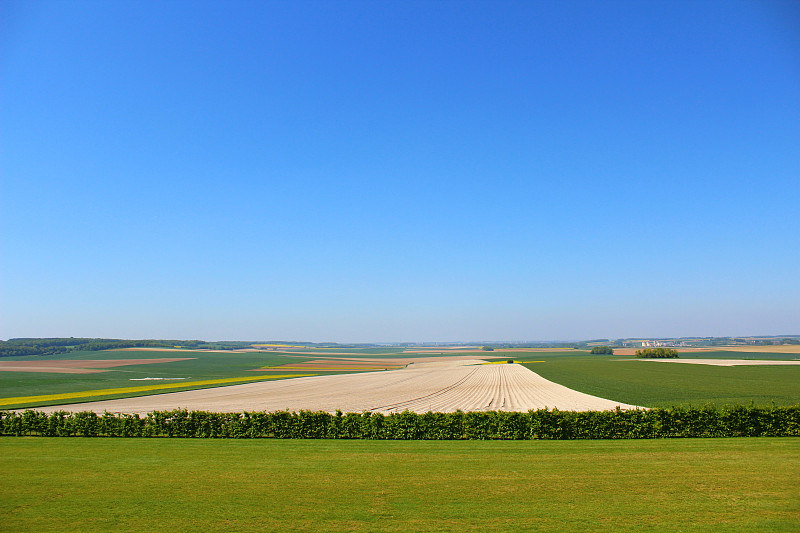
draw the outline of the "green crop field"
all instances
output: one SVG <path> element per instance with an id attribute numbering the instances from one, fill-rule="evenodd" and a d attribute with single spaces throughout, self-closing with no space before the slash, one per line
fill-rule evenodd
<path id="1" fill-rule="evenodd" d="M 0 530 L 7 531 L 613 531 L 800 531 L 800 438 L 686 439 L 642 441 L 317 441 L 180 439 L 46 438 L 0 437 Z"/>
<path id="2" fill-rule="evenodd" d="M 37 361 L 131 359 L 194 358 L 183 361 L 115 367 L 100 373 L 78 374 L 33 372 L 0 372 L 0 399 L 56 394 L 62 394 L 160 384 L 180 385 L 181 381 L 191 382 L 238 378 L 251 378 L 268 373 L 254 371 L 261 368 L 305 361 L 314 357 L 300 354 L 288 358 L 272 352 L 233 352 L 229 353 L 190 351 L 91 351 L 87 352 L 74 352 L 53 356 L 6 357 L 1 361 Z M 92 400 L 127 397 L 158 393 L 159 391 L 125 394 L 111 394 L 86 398 Z M 26 407 L 59 404 L 64 401 L 32 402 L 1 406 L 4 408 Z M 134 379 L 145 377 L 170 378 L 185 378 L 181 380 L 141 381 Z M 308 371 L 272 372 L 279 376 L 309 374 Z M 171 388 L 164 393 L 203 387 L 198 386 Z"/>
<path id="3" fill-rule="evenodd" d="M 800 366 L 742 366 L 728 367 L 635 360 L 629 356 L 589 355 L 585 352 L 573 352 L 569 354 L 562 353 L 535 353 L 530 356 L 545 362 L 524 364 L 547 379 L 582 392 L 626 403 L 651 407 L 666 407 L 682 405 L 726 404 L 791 405 L 800 403 Z M 721 352 L 702 352 L 695 354 L 681 354 L 680 358 L 755 359 L 796 359 L 798 354 L 780 354 Z M 514 354 L 516 360 L 525 361 L 519 354 Z"/>

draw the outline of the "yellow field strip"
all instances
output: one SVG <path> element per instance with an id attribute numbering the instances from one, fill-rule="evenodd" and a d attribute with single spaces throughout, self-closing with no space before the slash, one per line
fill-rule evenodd
<path id="1" fill-rule="evenodd" d="M 271 380 L 284 378 L 312 376 L 316 374 L 293 374 L 289 375 L 264 375 L 196 381 L 133 387 L 94 390 L 68 393 L 21 397 L 0 399 L 0 405 L 22 404 L 39 402 L 67 400 L 91 397 L 152 391 L 179 388 L 262 380 Z"/>
<path id="2" fill-rule="evenodd" d="M 508 364 L 506 359 L 502 361 L 495 361 L 479 363 L 482 365 L 487 365 L 504 364 Z"/>
<path id="3" fill-rule="evenodd" d="M 484 365 L 503 364 L 507 364 L 507 361 L 496 361 L 492 362 L 490 362 L 480 363 Z M 515 360 L 512 362 L 520 364 L 525 363 L 543 363 L 546 361 L 519 361 Z"/>
<path id="4" fill-rule="evenodd" d="M 301 348 L 306 349 L 306 346 L 299 345 L 277 344 L 254 344 L 250 346 L 258 348 Z"/>
<path id="5" fill-rule="evenodd" d="M 303 367 L 288 367 L 290 368 L 283 367 L 279 369 L 273 369 L 272 370 L 285 371 L 293 370 L 312 371 L 349 371 L 347 372 L 356 371 L 373 371 L 394 370 L 403 368 L 404 367 L 379 366 L 374 367 L 315 367 L 311 368 Z M 269 371 L 271 368 L 258 369 L 261 371 Z"/>

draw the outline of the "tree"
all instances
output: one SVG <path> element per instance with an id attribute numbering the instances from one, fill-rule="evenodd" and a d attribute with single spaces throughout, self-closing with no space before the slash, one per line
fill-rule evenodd
<path id="1" fill-rule="evenodd" d="M 635 353 L 635 357 L 640 358 L 678 358 L 678 353 L 676 350 L 667 348 L 647 348 L 643 350 L 637 350 Z"/>
<path id="2" fill-rule="evenodd" d="M 611 347 L 607 346 L 596 346 L 591 349 L 591 354 L 602 354 L 613 355 L 613 350 Z"/>

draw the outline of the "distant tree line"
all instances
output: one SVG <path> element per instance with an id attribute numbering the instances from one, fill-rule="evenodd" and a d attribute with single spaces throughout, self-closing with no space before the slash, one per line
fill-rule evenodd
<path id="1" fill-rule="evenodd" d="M 197 340 L 134 340 L 91 338 L 17 338 L 6 341 L 0 341 L 0 357 L 39 355 L 53 355 L 79 351 L 92 351 L 139 347 L 166 348 L 173 348 L 177 346 L 188 349 L 209 349 L 228 350 L 245 348 L 252 344 L 248 342 L 229 341 L 217 342 L 209 342 Z"/>
<path id="2" fill-rule="evenodd" d="M 678 358 L 678 353 L 675 349 L 664 348 L 658 347 L 660 348 L 648 348 L 641 350 L 637 350 L 635 353 L 635 357 L 640 358 Z"/>

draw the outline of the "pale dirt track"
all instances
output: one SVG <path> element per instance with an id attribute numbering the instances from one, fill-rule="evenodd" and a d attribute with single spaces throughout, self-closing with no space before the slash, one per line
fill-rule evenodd
<path id="1" fill-rule="evenodd" d="M 753 366 L 776 365 L 800 365 L 800 360 L 780 360 L 728 359 L 730 360 L 722 359 L 655 359 L 641 358 L 633 360 L 640 361 L 645 361 L 667 363 L 674 363 L 693 364 L 730 367 L 733 366 Z"/>
<path id="2" fill-rule="evenodd" d="M 573 411 L 631 409 L 635 406 L 591 396 L 549 381 L 519 364 L 475 364 L 475 360 L 416 363 L 402 370 L 298 378 L 276 381 L 267 381 L 230 386 L 125 399 L 46 407 L 38 409 L 47 412 L 63 410 L 75 412 L 83 411 L 137 413 L 141 415 L 157 410 L 185 409 L 221 412 L 298 410 L 358 412 L 372 411 L 386 414 L 407 410 L 419 413 L 466 411 L 527 411 L 532 409 L 551 408 Z"/>
<path id="3" fill-rule="evenodd" d="M 718 349 L 725 351 L 745 352 L 752 353 L 795 353 L 800 354 L 800 345 L 773 345 L 769 346 L 741 346 L 721 347 Z"/>

